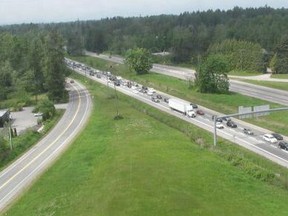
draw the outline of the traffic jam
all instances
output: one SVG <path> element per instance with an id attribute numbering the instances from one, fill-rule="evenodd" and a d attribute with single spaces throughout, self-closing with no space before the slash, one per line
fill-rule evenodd
<path id="1" fill-rule="evenodd" d="M 126 89 L 135 94 L 140 94 L 144 97 L 147 98 L 156 104 L 160 104 L 169 108 L 176 113 L 182 116 L 185 116 L 191 119 L 200 118 L 206 122 L 209 121 L 211 125 L 213 125 L 215 114 L 212 110 L 209 110 L 203 107 L 199 108 L 197 104 L 185 101 L 178 98 L 172 97 L 164 93 L 156 91 L 155 89 L 147 86 L 142 85 L 136 82 L 122 78 L 122 77 L 113 75 L 110 71 L 102 71 L 93 68 L 81 63 L 65 58 L 65 62 L 68 67 L 86 76 L 94 77 L 111 87 L 121 87 Z M 278 148 L 288 153 L 288 142 L 284 140 L 283 136 L 277 133 L 263 133 L 263 131 L 256 129 L 247 128 L 246 126 L 241 126 L 237 121 L 237 123 L 228 117 L 217 117 L 216 120 L 216 128 L 222 130 L 225 128 L 232 129 L 239 133 L 239 132 L 249 138 L 253 138 L 257 141 L 266 143 L 271 145 L 270 146 Z M 70 80 L 70 82 L 74 82 L 74 80 Z"/>

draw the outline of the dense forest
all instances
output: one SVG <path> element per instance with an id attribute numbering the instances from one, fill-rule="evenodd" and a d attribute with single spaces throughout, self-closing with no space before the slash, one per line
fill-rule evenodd
<path id="1" fill-rule="evenodd" d="M 106 18 L 101 20 L 79 21 L 65 23 L 35 24 L 29 24 L 6 26 L 0 27 L 0 33 L 7 31 L 14 35 L 21 35 L 33 31 L 41 31 L 53 28 L 63 35 L 68 53 L 74 55 L 82 55 L 84 49 L 99 53 L 106 51 L 112 54 L 119 54 L 124 56 L 127 50 L 136 47 L 148 49 L 151 53 L 167 51 L 170 53 L 169 60 L 173 63 L 187 63 L 197 65 L 200 59 L 212 53 L 219 52 L 226 56 L 231 63 L 231 69 L 264 72 L 268 66 L 272 68 L 275 73 L 287 73 L 286 69 L 288 62 L 285 58 L 287 57 L 288 17 L 288 9 L 274 9 L 266 6 L 259 8 L 249 8 L 245 9 L 236 7 L 231 10 L 224 11 L 220 10 L 210 10 L 202 12 L 186 12 L 179 15 L 167 15 L 140 17 L 132 17 L 126 18 L 120 17 Z"/>
<path id="2" fill-rule="evenodd" d="M 203 12 L 186 12 L 178 16 L 174 15 L 165 15 L 145 17 L 140 17 L 124 18 L 120 17 L 108 18 L 97 21 L 79 21 L 71 23 L 67 23 L 57 24 L 57 26 L 67 40 L 72 54 L 76 50 L 75 46 L 83 47 L 87 50 L 100 53 L 104 51 L 108 51 L 114 54 L 124 55 L 129 48 L 139 47 L 148 49 L 152 52 L 168 51 L 172 53 L 171 60 L 175 63 L 187 62 L 196 64 L 200 56 L 204 56 L 211 46 L 226 40 L 232 40 L 248 42 L 253 44 L 253 48 L 258 45 L 266 56 L 262 56 L 267 65 L 269 61 L 277 51 L 277 48 L 288 35 L 288 9 L 275 9 L 268 7 L 243 9 L 236 6 L 234 9 L 226 11 L 217 10 L 215 11 L 210 10 Z M 240 47 L 237 51 L 239 55 L 246 56 L 250 48 Z M 74 43 L 77 40 L 78 44 Z"/>
<path id="3" fill-rule="evenodd" d="M 46 93 L 48 97 L 51 101 L 60 101 L 67 96 L 65 96 L 65 77 L 67 74 L 67 70 L 64 64 L 64 44 L 61 35 L 54 30 L 49 31 L 32 31 L 24 33 L 20 35 L 14 35 L 8 32 L 0 33 L 0 101 L 12 98 L 18 98 L 20 102 L 27 105 L 31 97 Z"/>

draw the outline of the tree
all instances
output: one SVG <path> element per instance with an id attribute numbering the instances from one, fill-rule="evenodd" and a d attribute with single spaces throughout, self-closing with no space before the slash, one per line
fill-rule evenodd
<path id="1" fill-rule="evenodd" d="M 55 107 L 52 101 L 48 100 L 43 100 L 43 102 L 42 100 L 36 108 L 35 108 L 34 112 L 39 112 L 43 114 L 42 116 L 43 120 L 44 121 L 48 119 L 50 119 L 55 115 L 56 111 Z"/>
<path id="2" fill-rule="evenodd" d="M 133 49 L 130 49 L 126 52 L 125 65 L 126 63 L 131 71 L 134 71 L 138 74 L 145 74 L 149 72 L 149 71 L 152 67 L 152 60 L 151 55 L 149 51 L 143 48 L 137 48 Z"/>
<path id="3" fill-rule="evenodd" d="M 70 55 L 75 56 L 79 56 L 83 55 L 84 51 L 84 40 L 82 36 L 79 32 L 79 31 L 73 31 L 68 35 L 67 42 L 67 53 Z"/>
<path id="4" fill-rule="evenodd" d="M 287 74 L 288 72 L 288 37 L 285 37 L 282 41 L 278 46 L 276 49 L 276 53 L 274 61 L 275 67 L 275 73 L 280 74 Z"/>
<path id="5" fill-rule="evenodd" d="M 3 63 L 0 62 L 0 99 L 3 100 L 7 99 L 8 92 L 9 93 L 10 93 L 13 87 L 13 75 L 15 72 L 11 66 L 9 61 L 8 60 Z"/>
<path id="6" fill-rule="evenodd" d="M 225 55 L 228 60 L 229 58 L 229 63 L 232 69 L 251 72 L 258 71 L 264 72 L 264 61 L 265 53 L 259 44 L 246 41 L 234 40 L 235 39 L 231 40 L 225 40 L 219 43 L 213 44 L 208 50 L 209 54 L 218 54 Z"/>
<path id="7" fill-rule="evenodd" d="M 45 85 L 46 89 L 48 92 L 48 98 L 53 101 L 58 102 L 62 100 L 65 96 L 65 78 L 67 71 L 67 70 L 64 63 L 64 58 L 63 41 L 59 34 L 54 30 L 52 30 L 48 35 L 46 38 L 45 43 L 46 48 L 45 59 Z"/>
<path id="8" fill-rule="evenodd" d="M 224 56 L 218 55 L 209 55 L 206 60 L 201 64 L 200 69 L 196 75 L 196 79 L 195 82 L 196 86 L 201 93 L 227 93 L 229 90 L 229 80 L 227 75 L 229 70 L 228 62 L 225 58 Z"/>

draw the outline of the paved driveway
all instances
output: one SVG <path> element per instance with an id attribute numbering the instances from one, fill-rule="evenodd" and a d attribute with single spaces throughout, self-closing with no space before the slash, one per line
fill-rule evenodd
<path id="1" fill-rule="evenodd" d="M 34 107 L 24 107 L 22 111 L 15 112 L 11 112 L 12 120 L 13 118 L 12 128 L 16 128 L 18 135 L 22 133 L 27 129 L 32 128 L 36 128 L 38 127 L 37 123 L 37 119 L 40 117 L 35 117 L 33 112 L 32 114 Z M 56 109 L 66 109 L 67 105 L 68 104 L 58 104 L 60 105 L 55 105 Z"/>

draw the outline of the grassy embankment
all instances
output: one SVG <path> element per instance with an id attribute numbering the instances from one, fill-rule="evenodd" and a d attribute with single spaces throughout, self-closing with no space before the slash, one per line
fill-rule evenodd
<path id="1" fill-rule="evenodd" d="M 123 215 L 158 215 L 203 215 L 208 216 L 219 215 L 264 215 L 287 215 L 288 208 L 287 203 L 288 193 L 284 186 L 278 183 L 287 178 L 287 170 L 221 139 L 217 148 L 213 148 L 212 135 L 187 123 L 119 93 L 118 107 L 123 119 L 118 121 L 112 120 L 116 113 L 116 105 L 115 92 L 102 85 L 90 81 L 86 83 L 93 98 L 94 108 L 91 118 L 86 128 L 67 151 L 35 184 L 5 215 L 83 215 L 88 216 Z M 75 74 L 77 79 L 84 81 L 84 77 Z"/>
<path id="2" fill-rule="evenodd" d="M 153 87 L 158 90 L 165 92 L 171 95 L 185 99 L 222 113 L 228 114 L 237 113 L 238 106 L 255 106 L 269 104 L 271 108 L 282 107 L 282 106 L 258 99 L 253 98 L 242 95 L 236 93 L 232 93 L 228 95 L 220 94 L 221 95 L 213 94 L 201 94 L 190 88 L 188 81 L 186 81 L 154 73 L 139 76 L 133 73 L 129 72 L 125 65 L 118 64 L 91 57 L 84 57 L 75 58 L 77 60 L 99 69 L 113 72 L 113 73 L 148 86 Z M 268 116 L 250 119 L 247 119 L 246 121 L 267 129 L 286 135 L 288 135 L 287 124 L 288 126 L 288 111 L 273 112 Z"/>

